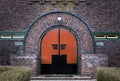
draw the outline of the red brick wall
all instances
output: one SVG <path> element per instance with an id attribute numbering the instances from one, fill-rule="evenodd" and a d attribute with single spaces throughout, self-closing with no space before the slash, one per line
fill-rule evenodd
<path id="1" fill-rule="evenodd" d="M 22 52 L 23 54 L 23 46 L 17 46 L 16 47 L 15 42 L 20 42 L 20 41 L 6 40 L 0 40 L 0 65 L 9 65 L 10 63 L 10 57 L 17 56 L 19 56 Z"/>
<path id="2" fill-rule="evenodd" d="M 55 5 L 51 5 L 51 3 L 46 3 L 43 5 L 38 4 L 40 3 L 35 3 L 31 5 L 27 5 L 29 4 L 29 0 L 0 0 L 0 31 L 20 31 L 27 30 L 32 22 L 44 13 L 48 13 L 48 12 L 57 10 L 71 12 L 80 16 L 85 19 L 86 23 L 90 26 L 90 29 L 94 32 L 98 31 L 99 32 L 103 32 L 101 31 L 108 32 L 120 32 L 120 22 L 119 24 L 120 18 L 119 19 L 120 14 L 120 1 L 118 0 L 91 0 L 91 2 L 83 2 L 78 5 L 71 4 L 65 5 L 58 3 Z M 120 40 L 100 40 L 103 41 L 105 45 L 102 47 L 97 46 L 96 49 L 96 53 L 102 53 L 110 55 L 109 66 L 120 66 L 119 59 L 120 59 Z M 2 47 L 9 48 L 11 51 L 14 46 L 16 50 L 16 47 L 12 44 L 14 41 L 6 42 L 12 45 L 8 46 L 5 42 L 0 40 L 0 47 L 1 45 L 0 50 L 3 50 L 2 49 Z M 10 53 L 16 53 L 14 52 L 7 52 Z M 0 51 L 1 53 L 2 51 Z M 115 57 L 115 61 L 114 59 Z M 116 60 L 117 58 L 118 60 Z"/>
<path id="3" fill-rule="evenodd" d="M 89 24 L 92 31 L 120 31 L 120 27 L 119 29 L 120 23 L 119 24 L 120 18 L 119 19 L 120 12 L 120 4 L 119 6 L 120 1 L 118 0 L 113 1 L 111 0 L 90 0 L 92 1 L 88 4 L 85 2 L 83 2 L 78 5 L 73 5 L 73 3 L 70 7 L 66 5 L 61 5 L 63 4 L 59 3 L 55 5 L 51 5 L 51 3 L 46 3 L 43 5 L 38 4 L 40 3 L 35 3 L 31 5 L 27 5 L 29 4 L 29 0 L 1 0 L 0 3 L 0 30 L 14 30 L 19 31 L 26 30 L 33 21 L 37 18 L 44 13 L 46 13 L 50 11 L 60 10 L 65 11 L 69 11 L 78 15 L 84 18 L 87 23 Z"/>

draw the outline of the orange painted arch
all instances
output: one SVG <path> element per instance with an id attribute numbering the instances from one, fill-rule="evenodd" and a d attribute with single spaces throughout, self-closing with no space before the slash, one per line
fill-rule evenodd
<path id="1" fill-rule="evenodd" d="M 41 64 L 52 64 L 52 55 L 58 55 L 58 49 L 57 49 L 53 49 L 53 45 L 52 47 L 53 44 L 57 45 L 57 48 L 58 48 L 58 44 L 59 42 L 57 41 L 60 41 L 60 45 L 65 44 L 66 44 L 66 46 L 64 50 L 60 49 L 60 55 L 66 55 L 67 57 L 67 64 L 77 64 L 77 42 L 74 35 L 72 34 L 74 33 L 72 33 L 66 29 L 62 28 L 60 28 L 60 39 L 58 38 L 59 36 L 59 28 L 55 28 L 53 29 L 52 29 L 44 35 L 44 36 L 41 43 Z"/>

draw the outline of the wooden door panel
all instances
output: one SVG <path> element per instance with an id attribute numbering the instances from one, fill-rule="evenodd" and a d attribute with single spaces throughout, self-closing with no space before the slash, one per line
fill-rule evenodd
<path id="1" fill-rule="evenodd" d="M 56 55 L 58 54 L 58 50 L 53 48 L 52 44 L 53 45 L 54 44 L 58 44 L 58 29 L 54 29 L 50 31 L 44 36 L 44 37 L 42 41 L 41 52 L 41 58 L 42 56 L 41 60 L 41 64 L 52 64 L 52 55 L 55 54 L 53 55 L 57 54 Z"/>
<path id="2" fill-rule="evenodd" d="M 58 41 L 60 41 L 60 51 L 60 55 L 67 55 L 67 64 L 77 64 L 77 45 L 76 40 L 73 34 L 68 31 L 68 30 L 61 28 L 60 29 L 60 40 L 59 40 L 58 36 L 59 30 L 59 28 L 57 28 L 52 30 L 51 30 L 43 37 L 41 49 L 41 56 L 42 58 L 41 63 L 44 64 L 52 64 L 52 55 L 58 55 L 58 49 L 59 51 L 58 46 Z M 55 47 L 56 45 L 57 47 L 57 48 Z M 64 46 L 65 45 L 67 46 Z"/>
<path id="3" fill-rule="evenodd" d="M 60 54 L 62 55 L 63 54 L 67 55 L 67 64 L 76 64 L 77 62 L 77 47 L 76 40 L 72 33 L 71 34 L 68 30 L 62 29 L 60 31 L 60 44 L 66 44 L 66 48 L 64 50 L 60 50 Z"/>
<path id="4" fill-rule="evenodd" d="M 73 34 L 69 31 L 63 28 L 59 28 L 61 27 L 57 28 L 51 30 L 45 34 L 42 40 L 41 45 L 41 70 L 42 68 L 41 73 L 44 74 L 76 74 L 77 72 L 77 45 L 76 40 Z"/>

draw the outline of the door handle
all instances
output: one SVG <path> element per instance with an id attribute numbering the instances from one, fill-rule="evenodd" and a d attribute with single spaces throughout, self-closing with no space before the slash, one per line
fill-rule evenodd
<path id="1" fill-rule="evenodd" d="M 61 50 L 65 50 L 65 49 L 67 45 L 68 44 L 62 44 L 61 45 L 60 44 Z M 58 49 L 58 44 L 52 44 L 52 46 L 54 50 Z"/>
<path id="2" fill-rule="evenodd" d="M 61 50 L 65 50 L 65 49 L 67 45 L 68 44 L 61 44 Z"/>
<path id="3" fill-rule="evenodd" d="M 54 50 L 58 49 L 58 45 L 56 44 L 52 44 L 52 46 Z"/>

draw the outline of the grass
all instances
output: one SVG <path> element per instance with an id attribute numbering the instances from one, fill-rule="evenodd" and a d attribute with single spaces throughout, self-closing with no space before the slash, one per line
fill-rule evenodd
<path id="1" fill-rule="evenodd" d="M 28 67 L 14 66 L 16 67 L 12 66 L 0 66 L 0 81 L 30 81 L 30 68 Z"/>
<path id="2" fill-rule="evenodd" d="M 97 73 L 97 81 L 120 81 L 120 68 L 98 68 Z"/>

